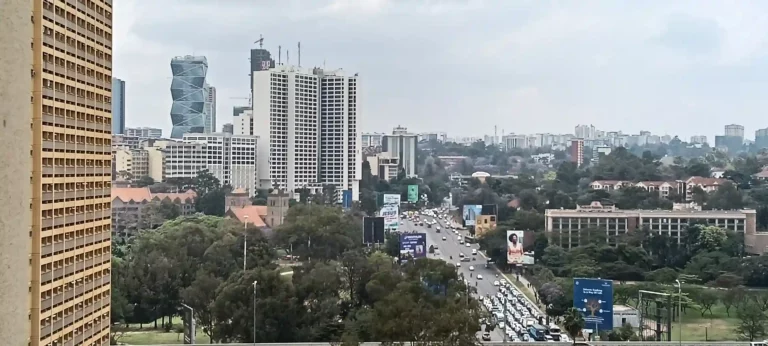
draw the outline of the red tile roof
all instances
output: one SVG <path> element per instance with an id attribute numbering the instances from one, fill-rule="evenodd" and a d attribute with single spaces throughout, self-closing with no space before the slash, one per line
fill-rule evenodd
<path id="1" fill-rule="evenodd" d="M 149 188 L 129 188 L 131 187 L 123 188 L 117 188 L 113 187 L 111 190 L 111 195 L 113 200 L 117 198 L 124 202 L 128 202 L 132 200 L 135 202 L 141 202 L 145 201 L 149 202 L 152 198 L 152 195 Z"/>
<path id="2" fill-rule="evenodd" d="M 158 193 L 152 194 L 153 199 L 163 200 L 167 198 L 174 202 L 177 198 L 182 202 L 189 200 L 193 201 L 197 196 L 196 192 L 192 190 L 187 191 L 182 193 Z"/>
<path id="3" fill-rule="evenodd" d="M 267 206 L 261 206 L 249 205 L 251 206 L 237 207 L 230 207 L 227 213 L 229 216 L 234 218 L 241 222 L 245 222 L 247 219 L 247 223 L 252 224 L 257 227 L 262 227 L 266 226 L 266 225 L 263 219 L 267 214 Z"/>
<path id="4" fill-rule="evenodd" d="M 728 181 L 727 179 L 712 178 L 708 177 L 693 176 L 687 180 L 687 184 L 691 185 L 708 186 L 717 186 L 722 184 Z"/>

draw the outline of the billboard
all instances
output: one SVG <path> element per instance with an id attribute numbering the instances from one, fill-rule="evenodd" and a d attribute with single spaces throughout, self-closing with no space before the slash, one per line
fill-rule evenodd
<path id="1" fill-rule="evenodd" d="M 385 239 L 384 234 L 384 217 L 363 217 L 363 244 L 380 244 L 384 243 Z"/>
<path id="2" fill-rule="evenodd" d="M 391 230 L 397 230 L 399 223 L 399 205 L 388 204 L 390 205 L 385 204 L 380 211 L 380 215 L 384 220 L 384 228 Z"/>
<path id="3" fill-rule="evenodd" d="M 482 209 L 482 205 L 464 205 L 463 210 L 463 218 L 465 226 L 475 226 L 477 216 L 481 214 Z"/>
<path id="4" fill-rule="evenodd" d="M 383 205 L 398 205 L 400 204 L 401 196 L 398 194 L 384 194 L 383 197 Z"/>
<path id="5" fill-rule="evenodd" d="M 526 253 L 524 250 L 524 231 L 514 230 L 509 230 L 506 232 L 507 244 L 507 264 L 534 264 L 534 258 L 532 253 Z"/>
<path id="6" fill-rule="evenodd" d="M 189 306 L 185 304 L 181 304 L 183 312 L 182 317 L 183 326 L 184 332 L 184 344 L 190 344 L 194 345 L 196 342 L 195 337 L 196 333 L 195 326 L 194 310 Z"/>
<path id="7" fill-rule="evenodd" d="M 611 280 L 579 278 L 574 278 L 574 307 L 583 314 L 585 321 L 585 328 L 594 328 L 596 332 L 603 330 L 613 330 L 613 285 Z"/>
<path id="8" fill-rule="evenodd" d="M 407 194 L 408 202 L 415 203 L 417 203 L 419 199 L 418 186 L 419 185 L 408 185 L 408 189 Z"/>
<path id="9" fill-rule="evenodd" d="M 342 193 L 342 205 L 343 209 L 347 210 L 351 208 L 352 204 L 352 190 L 343 190 Z"/>
<path id="10" fill-rule="evenodd" d="M 404 233 L 400 235 L 400 253 L 399 258 L 401 262 L 407 262 L 409 259 L 422 258 L 427 256 L 426 233 Z"/>

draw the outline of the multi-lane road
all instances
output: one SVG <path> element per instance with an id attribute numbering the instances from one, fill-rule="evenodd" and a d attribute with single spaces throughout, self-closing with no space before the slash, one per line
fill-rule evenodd
<path id="1" fill-rule="evenodd" d="M 460 235 L 457 235 L 454 230 L 449 229 L 446 221 L 437 219 L 441 229 L 441 233 L 436 233 L 436 224 L 429 228 L 425 225 L 420 227 L 414 222 L 407 220 L 402 220 L 404 225 L 401 225 L 399 231 L 414 231 L 420 233 L 426 233 L 427 241 L 427 246 L 434 245 L 439 252 L 439 255 L 429 254 L 430 258 L 438 258 L 450 263 L 456 264 L 460 263 L 458 270 L 459 274 L 464 276 L 472 285 L 476 285 L 478 296 L 494 295 L 498 292 L 498 288 L 493 285 L 493 281 L 502 280 L 501 276 L 497 277 L 498 272 L 491 266 L 485 268 L 486 259 L 479 253 L 479 245 L 472 244 L 468 247 L 464 244 L 460 244 L 460 239 L 469 234 L 465 231 L 460 231 Z M 491 333 L 491 341 L 503 341 L 503 331 L 497 328 Z M 460 253 L 470 258 L 470 262 L 460 262 Z M 477 250 L 478 254 L 474 256 L 471 254 L 473 249 Z M 420 216 L 421 220 L 428 219 L 434 219 L 430 217 Z M 482 280 L 477 279 L 477 274 L 482 275 Z M 474 271 L 470 271 L 470 266 L 474 267 Z"/>

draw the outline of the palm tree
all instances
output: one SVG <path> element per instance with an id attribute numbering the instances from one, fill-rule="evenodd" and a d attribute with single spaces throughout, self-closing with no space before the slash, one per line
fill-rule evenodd
<path id="1" fill-rule="evenodd" d="M 572 307 L 565 312 L 564 319 L 564 327 L 566 331 L 572 339 L 574 346 L 576 343 L 576 338 L 581 332 L 585 325 L 585 321 L 581 313 L 578 309 Z"/>

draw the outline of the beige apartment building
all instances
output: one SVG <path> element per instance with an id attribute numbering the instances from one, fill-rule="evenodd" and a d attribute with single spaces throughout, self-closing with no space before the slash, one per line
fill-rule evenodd
<path id="1" fill-rule="evenodd" d="M 596 230 L 604 231 L 610 244 L 616 244 L 622 236 L 645 227 L 654 233 L 665 234 L 680 243 L 686 226 L 691 222 L 698 221 L 745 234 L 745 251 L 754 254 L 761 254 L 768 250 L 768 233 L 756 232 L 756 211 L 751 209 L 739 210 L 705 210 L 689 209 L 667 210 L 621 210 L 611 205 L 603 205 L 599 202 L 593 202 L 589 205 L 579 206 L 575 209 L 566 210 L 562 209 L 549 209 L 545 211 L 545 230 L 548 234 L 551 242 L 566 248 L 577 246 L 581 236 L 589 236 L 580 231 L 587 230 Z"/>
<path id="2" fill-rule="evenodd" d="M 108 345 L 110 328 L 111 180 L 112 14 L 112 0 L 32 0 L 33 8 L 28 17 L 33 24 L 30 40 L 33 56 L 29 64 L 33 81 L 31 99 L 32 157 L 33 161 L 31 169 L 32 194 L 31 249 L 29 259 L 31 265 L 30 298 L 30 345 Z"/>

